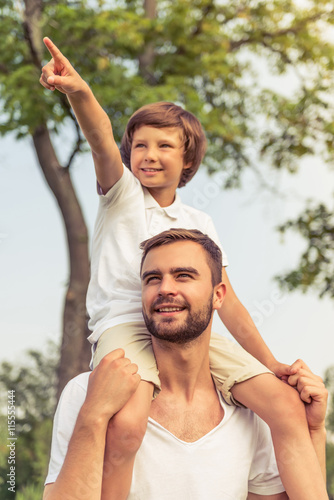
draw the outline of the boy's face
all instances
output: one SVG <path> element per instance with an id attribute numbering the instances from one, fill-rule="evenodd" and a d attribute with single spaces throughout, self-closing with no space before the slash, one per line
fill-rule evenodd
<path id="1" fill-rule="evenodd" d="M 183 169 L 191 167 L 184 164 L 184 148 L 182 138 L 182 130 L 178 127 L 157 128 L 150 126 L 142 126 L 134 132 L 131 150 L 131 169 L 133 173 L 139 180 L 159 202 L 163 198 L 167 199 L 171 198 L 170 204 L 174 200 L 175 192 L 180 180 Z"/>

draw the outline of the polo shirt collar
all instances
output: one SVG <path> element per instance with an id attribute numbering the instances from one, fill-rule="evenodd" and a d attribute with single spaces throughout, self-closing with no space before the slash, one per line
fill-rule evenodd
<path id="1" fill-rule="evenodd" d="M 178 217 L 181 204 L 181 199 L 177 192 L 176 193 L 174 202 L 169 206 L 167 207 L 161 207 L 158 203 L 149 192 L 147 188 L 143 187 L 144 195 L 145 209 L 157 208 L 164 211 L 168 217 L 169 217 L 176 220 Z"/>

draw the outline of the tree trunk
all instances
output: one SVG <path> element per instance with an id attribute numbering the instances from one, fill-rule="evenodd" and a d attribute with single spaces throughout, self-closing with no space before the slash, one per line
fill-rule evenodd
<path id="1" fill-rule="evenodd" d="M 154 85 L 157 83 L 154 75 L 152 66 L 154 61 L 155 54 L 154 53 L 154 43 L 150 42 L 146 44 L 143 53 L 139 57 L 139 71 L 142 76 L 149 84 Z M 149 19 L 154 19 L 156 16 L 156 0 L 144 0 L 143 5 L 145 13 L 145 17 Z"/>
<path id="2" fill-rule="evenodd" d="M 63 388 L 70 379 L 81 372 L 87 370 L 90 357 L 90 349 L 87 339 L 88 333 L 86 307 L 85 303 L 90 271 L 89 267 L 88 234 L 84 218 L 71 180 L 69 168 L 63 168 L 60 164 L 55 153 L 46 124 L 42 123 L 33 133 L 33 141 L 39 162 L 45 178 L 57 201 L 63 218 L 68 244 L 70 277 L 65 300 L 63 318 L 63 331 L 58 372 L 58 399 Z M 36 67 L 40 69 L 43 51 L 43 45 L 41 31 L 41 19 L 43 7 L 43 0 L 25 0 L 24 25 L 25 37 L 29 47 L 32 60 Z"/>
<path id="3" fill-rule="evenodd" d="M 85 301 L 89 277 L 88 235 L 86 226 L 80 206 L 71 181 L 69 169 L 61 167 L 58 161 L 47 129 L 45 125 L 40 125 L 33 134 L 33 141 L 40 165 L 46 180 L 58 203 L 64 222 L 68 245 L 69 257 L 70 278 L 65 300 L 63 320 L 63 333 L 58 374 L 58 397 L 69 379 L 88 368 L 90 353 L 89 344 L 87 340 L 88 332 Z"/>

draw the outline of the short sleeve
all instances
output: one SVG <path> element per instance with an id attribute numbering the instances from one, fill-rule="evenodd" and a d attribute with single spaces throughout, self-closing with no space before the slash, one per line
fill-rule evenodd
<path id="1" fill-rule="evenodd" d="M 256 416 L 257 424 L 257 428 L 256 447 L 249 476 L 248 491 L 260 495 L 274 495 L 285 491 L 284 487 L 281 481 L 277 467 L 270 430 L 266 423 Z"/>
<path id="2" fill-rule="evenodd" d="M 76 422 L 79 412 L 86 398 L 86 390 L 88 382 L 88 377 L 91 372 L 86 372 L 72 379 L 65 387 L 60 398 L 54 418 L 50 459 L 48 473 L 45 484 L 53 483 L 56 481 L 65 459 L 68 447 Z"/>
<path id="3" fill-rule="evenodd" d="M 97 183 L 97 190 L 99 195 L 100 203 L 105 206 L 113 205 L 113 206 L 119 203 L 126 202 L 133 196 L 138 197 L 142 192 L 142 188 L 138 180 L 127 167 L 123 165 L 123 172 L 121 178 L 111 187 L 107 193 L 103 194 L 101 189 Z"/>
<path id="4" fill-rule="evenodd" d="M 228 261 L 227 256 L 224 250 L 219 238 L 213 222 L 211 218 L 212 217 L 208 217 L 206 232 L 207 235 L 218 245 L 222 252 L 223 267 L 229 266 L 228 265 Z"/>

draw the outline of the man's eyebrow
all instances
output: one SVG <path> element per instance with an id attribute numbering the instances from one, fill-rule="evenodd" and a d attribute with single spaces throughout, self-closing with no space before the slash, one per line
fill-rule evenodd
<path id="1" fill-rule="evenodd" d="M 171 274 L 183 273 L 187 273 L 199 276 L 200 273 L 194 268 L 192 267 L 179 267 L 175 268 L 171 268 L 170 271 Z"/>
<path id="2" fill-rule="evenodd" d="M 187 273 L 199 276 L 200 273 L 194 268 L 192 267 L 177 267 L 169 269 L 169 274 Z M 152 269 L 154 270 L 149 270 L 143 273 L 141 277 L 143 281 L 149 276 L 161 276 L 162 274 L 161 270 L 157 269 Z"/>
<path id="3" fill-rule="evenodd" d="M 141 277 L 142 280 L 145 280 L 147 277 L 152 275 L 157 276 L 157 275 L 160 276 L 162 274 L 160 270 L 156 270 L 152 269 L 154 270 L 149 270 L 143 273 Z"/>

